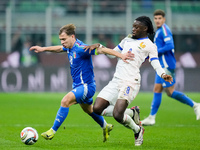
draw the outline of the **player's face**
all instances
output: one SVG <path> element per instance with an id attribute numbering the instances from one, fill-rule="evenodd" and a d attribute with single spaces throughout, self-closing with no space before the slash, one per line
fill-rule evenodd
<path id="1" fill-rule="evenodd" d="M 164 17 L 161 15 L 157 15 L 155 16 L 154 17 L 154 22 L 157 28 L 160 28 L 165 22 L 165 17 Z"/>
<path id="2" fill-rule="evenodd" d="M 61 42 L 61 45 L 62 43 L 63 47 L 68 48 L 72 48 L 74 44 L 75 40 L 75 36 L 73 35 L 68 35 L 64 32 L 62 32 L 59 36 L 59 38 Z"/>
<path id="3" fill-rule="evenodd" d="M 146 30 L 147 32 L 147 27 L 143 25 L 140 21 L 135 20 L 133 24 L 132 33 L 132 38 L 136 39 L 141 38 L 143 38 L 147 36 Z"/>

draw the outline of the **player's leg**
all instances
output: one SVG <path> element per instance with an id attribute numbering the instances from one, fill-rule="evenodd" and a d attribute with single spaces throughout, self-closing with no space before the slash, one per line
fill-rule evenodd
<path id="1" fill-rule="evenodd" d="M 138 106 L 135 106 L 131 108 L 127 108 L 124 113 L 130 116 L 135 122 L 135 123 L 139 125 L 140 123 L 140 118 L 139 116 L 140 110 Z M 102 116 L 113 117 L 113 115 L 114 105 L 110 105 L 105 109 L 103 110 L 101 114 Z"/>
<path id="2" fill-rule="evenodd" d="M 103 142 L 107 141 L 108 137 L 109 139 L 109 134 L 112 129 L 113 129 L 113 125 L 112 124 L 108 124 L 103 117 L 104 116 L 99 115 L 94 112 L 93 113 L 93 109 L 92 105 L 84 104 L 80 104 L 83 110 L 87 113 L 100 125 L 103 130 Z"/>
<path id="3" fill-rule="evenodd" d="M 113 112 L 113 116 L 118 123 L 119 121 L 119 123 L 124 125 L 124 126 L 133 130 L 136 132 L 138 132 L 140 128 L 137 124 L 136 126 L 136 124 L 130 116 L 124 113 L 126 109 L 128 106 L 127 100 L 122 99 L 118 99 L 116 104 L 115 105 Z"/>
<path id="4" fill-rule="evenodd" d="M 116 121 L 128 128 L 132 130 L 133 130 L 135 137 L 135 144 L 136 146 L 140 146 L 143 142 L 143 137 L 144 129 L 143 127 L 136 124 L 130 116 L 124 113 L 128 105 L 128 104 L 127 100 L 123 99 L 118 99 L 115 105 L 113 113 L 113 117 L 114 117 Z"/>
<path id="5" fill-rule="evenodd" d="M 48 140 L 51 140 L 54 136 L 56 132 L 61 125 L 63 123 L 67 116 L 69 111 L 69 107 L 72 105 L 77 103 L 76 100 L 75 96 L 73 92 L 70 92 L 64 96 L 61 102 L 61 105 L 58 111 L 53 125 L 51 129 L 41 134 L 42 136 L 43 137 Z"/>
<path id="6" fill-rule="evenodd" d="M 97 96 L 97 97 L 95 101 L 93 109 L 95 113 L 96 113 L 103 116 L 113 116 L 113 112 L 114 104 L 116 103 L 118 95 L 118 83 L 119 81 L 114 78 L 112 81 L 110 81 L 108 85 L 103 88 Z"/>
<path id="7" fill-rule="evenodd" d="M 194 104 L 193 100 L 192 100 L 183 93 L 178 91 L 175 91 L 174 89 L 175 85 L 173 85 L 173 86 L 165 88 L 165 90 L 168 96 L 177 100 L 182 103 L 186 104 L 192 107 L 194 106 Z"/>
<path id="8" fill-rule="evenodd" d="M 106 116 L 112 116 L 113 109 L 114 107 L 112 109 L 112 105 L 110 108 L 110 103 L 106 100 L 102 98 L 97 96 L 97 97 L 94 104 L 93 109 L 94 112 L 99 115 Z"/>
<path id="9" fill-rule="evenodd" d="M 106 100 L 100 97 L 96 97 L 98 98 L 96 99 L 93 107 L 93 111 L 95 111 L 92 113 L 95 113 L 99 115 L 102 115 L 102 112 L 109 107 L 109 102 Z M 103 142 L 107 141 L 108 137 L 109 139 L 110 132 L 113 128 L 113 125 L 111 124 L 107 124 L 104 119 L 103 134 L 103 138 L 104 136 L 103 141 Z M 99 92 L 101 93 L 104 91 Z"/>
<path id="10" fill-rule="evenodd" d="M 141 126 L 136 124 L 136 123 L 133 118 L 126 114 L 125 112 L 128 106 L 134 99 L 139 91 L 140 87 L 140 82 L 135 82 L 131 83 L 123 82 L 120 86 L 119 90 L 118 99 L 116 103 L 115 104 L 113 112 L 113 116 L 117 122 L 118 121 L 121 124 L 130 129 L 134 132 L 135 138 L 135 144 L 136 146 L 140 146 L 143 142 L 143 138 L 144 128 Z M 139 120 L 139 117 L 138 118 Z"/>
<path id="11" fill-rule="evenodd" d="M 102 127 L 103 131 L 103 134 L 105 129 L 107 131 L 107 135 L 105 136 L 104 134 L 104 140 L 103 140 L 104 142 L 108 139 L 109 135 L 109 133 L 112 129 L 113 125 L 109 124 L 107 124 L 103 117 L 99 114 L 95 113 L 93 110 L 93 105 L 92 107 L 93 100 L 92 98 L 95 93 L 95 91 L 96 87 L 95 84 L 92 84 L 88 85 L 84 85 L 84 90 L 83 94 L 84 93 L 82 97 L 80 98 L 77 97 L 77 101 L 81 106 L 83 110 L 87 113 Z M 103 107 L 102 109 L 104 109 Z"/>
<path id="12" fill-rule="evenodd" d="M 98 114 L 99 115 L 112 116 L 113 109 L 110 107 L 108 106 L 113 105 L 114 105 L 117 99 L 118 93 L 118 80 L 114 78 L 113 80 L 109 82 L 109 84 L 102 89 L 98 95 L 96 100 L 95 101 L 93 108 L 94 113 Z M 104 141 L 106 141 L 109 136 L 109 132 L 112 130 L 113 126 L 107 123 L 106 128 L 103 129 Z"/>
<path id="13" fill-rule="evenodd" d="M 130 108 L 127 108 L 124 113 L 130 116 L 134 121 L 137 125 L 141 125 L 140 120 L 140 111 L 139 106 L 134 106 Z M 113 110 L 112 111 L 113 113 L 114 107 L 115 106 L 111 105 L 110 106 L 109 105 L 107 109 L 106 107 L 107 110 L 109 108 L 109 111 Z M 109 114 L 111 115 L 106 115 L 109 116 L 113 116 L 113 114 Z M 103 112 L 104 114 L 104 111 Z"/>
<path id="14" fill-rule="evenodd" d="M 151 106 L 151 110 L 150 115 L 152 115 L 152 116 L 156 114 L 160 106 L 162 98 L 162 91 L 163 89 L 162 84 L 155 84 L 154 87 L 154 94 Z"/>
<path id="15" fill-rule="evenodd" d="M 94 96 L 96 88 L 96 85 L 94 84 L 90 84 L 88 85 L 86 84 L 84 85 L 80 88 L 79 88 L 81 92 L 82 91 L 83 95 L 79 94 L 81 96 L 77 96 L 77 101 L 80 105 L 81 107 L 84 111 L 85 112 L 91 116 L 102 128 L 105 126 L 104 123 L 104 118 L 101 116 L 93 112 L 93 104 L 92 106 L 93 101 L 92 97 Z M 80 91 L 79 93 L 81 93 Z M 105 123 L 106 125 L 106 122 Z"/>
<path id="16" fill-rule="evenodd" d="M 184 94 L 184 93 L 177 91 L 173 90 L 175 89 L 175 85 L 172 85 L 174 86 L 169 87 L 168 86 L 165 90 L 168 96 L 179 101 L 180 102 L 190 106 L 191 107 L 195 108 L 194 109 L 194 111 L 196 115 L 196 119 L 199 120 L 200 118 L 200 104 L 196 103 L 191 99 Z"/>
<path id="17" fill-rule="evenodd" d="M 151 104 L 151 108 L 150 115 L 148 117 L 141 121 L 141 124 L 144 125 L 153 125 L 155 124 L 155 120 L 156 114 L 157 113 L 161 103 L 162 97 L 162 93 L 163 89 L 162 82 L 163 82 L 162 78 L 160 78 L 156 73 L 155 79 L 154 90 L 154 94 L 153 99 Z"/>
<path id="18" fill-rule="evenodd" d="M 101 114 L 102 116 L 113 117 L 113 115 L 114 105 L 110 105 L 105 109 L 103 110 Z"/>
<path id="19" fill-rule="evenodd" d="M 94 112 L 93 111 L 93 106 L 88 104 L 80 104 L 80 105 L 84 111 L 85 112 L 91 116 L 102 128 L 105 128 L 107 123 L 106 122 L 103 117 L 104 116 L 99 115 Z"/>
<path id="20" fill-rule="evenodd" d="M 139 107 L 138 106 L 134 107 L 130 108 L 132 109 L 127 109 L 128 105 L 133 101 L 139 91 L 140 87 L 140 82 L 131 82 L 133 83 L 123 81 L 120 85 L 117 102 L 115 102 L 114 110 L 113 111 L 113 115 L 115 119 L 123 124 L 123 122 L 125 123 L 123 119 L 127 119 L 128 125 L 128 127 L 130 123 L 131 129 L 135 126 L 136 128 L 138 127 L 134 125 L 140 125 Z M 122 106 L 123 107 L 119 108 L 121 104 Z M 132 122 L 133 120 L 134 124 Z"/>
<path id="21" fill-rule="evenodd" d="M 94 105 L 94 112 L 98 113 L 96 114 L 101 114 L 102 116 L 106 116 L 113 117 L 113 112 L 114 106 L 117 100 L 118 96 L 118 91 L 119 91 L 118 87 L 122 87 L 118 85 L 121 81 L 117 81 L 114 79 L 105 87 L 104 87 L 102 91 L 98 95 Z M 135 122 L 137 122 L 139 125 L 139 108 L 137 107 L 132 107 L 131 109 L 127 109 L 125 110 L 125 114 L 127 114 L 133 118 Z M 136 87 L 138 87 L 137 84 Z M 137 93 L 136 91 L 135 93 Z M 139 91 L 139 88 L 138 89 Z"/>
<path id="22" fill-rule="evenodd" d="M 94 85 L 96 84 L 91 84 L 83 86 L 84 90 L 83 88 L 84 93 L 82 97 L 81 98 L 77 98 L 77 100 L 80 104 L 80 105 L 84 111 L 85 112 L 91 116 L 102 128 L 105 128 L 106 124 L 107 124 L 103 117 L 93 111 L 93 100 L 92 98 L 95 93 L 96 86 Z"/>

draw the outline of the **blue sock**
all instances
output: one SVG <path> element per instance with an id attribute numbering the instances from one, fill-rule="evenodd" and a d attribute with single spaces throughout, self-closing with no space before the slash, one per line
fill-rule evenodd
<path id="1" fill-rule="evenodd" d="M 60 106 L 59 111 L 58 109 L 57 115 L 55 119 L 54 124 L 52 128 L 53 130 L 57 131 L 58 129 L 61 125 L 67 116 L 69 111 L 69 107 L 64 107 Z"/>
<path id="2" fill-rule="evenodd" d="M 89 114 L 99 125 L 103 128 L 104 123 L 104 119 L 103 116 L 101 116 L 93 112 L 90 114 Z"/>
<path id="3" fill-rule="evenodd" d="M 174 91 L 171 96 L 173 98 L 179 101 L 192 107 L 193 107 L 194 104 L 192 100 L 183 93 L 182 92 Z"/>
<path id="4" fill-rule="evenodd" d="M 162 97 L 162 93 L 154 93 L 153 102 L 152 100 L 151 109 L 151 113 L 149 114 L 154 115 L 157 113 L 157 112 L 161 103 Z"/>

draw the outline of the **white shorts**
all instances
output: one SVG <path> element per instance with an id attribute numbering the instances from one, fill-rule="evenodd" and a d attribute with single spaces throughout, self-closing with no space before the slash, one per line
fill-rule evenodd
<path id="1" fill-rule="evenodd" d="M 106 100 L 111 104 L 109 105 L 115 105 L 118 99 L 123 99 L 127 100 L 128 104 L 130 104 L 134 99 L 138 93 L 140 88 L 140 82 L 138 81 L 132 82 L 124 81 L 120 79 L 118 79 L 114 77 L 100 92 L 97 96 L 98 97 L 100 97 Z"/>

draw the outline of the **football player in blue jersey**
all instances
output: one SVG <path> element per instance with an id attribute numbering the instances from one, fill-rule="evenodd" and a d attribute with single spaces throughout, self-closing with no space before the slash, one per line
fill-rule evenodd
<path id="1" fill-rule="evenodd" d="M 93 112 L 93 104 L 92 106 L 93 101 L 92 97 L 94 96 L 96 90 L 96 86 L 94 78 L 92 59 L 91 55 L 94 55 L 100 53 L 110 54 L 116 56 L 120 58 L 127 63 L 126 59 L 132 59 L 133 55 L 130 53 L 122 54 L 117 52 L 111 51 L 99 51 L 96 49 L 91 52 L 92 53 L 87 52 L 83 49 L 86 45 L 81 40 L 76 39 L 75 32 L 75 28 L 76 28 L 74 24 L 67 24 L 60 29 L 59 34 L 59 38 L 62 45 L 58 46 L 50 46 L 48 47 L 32 46 L 29 51 L 33 50 L 37 53 L 46 51 L 53 52 L 67 52 L 70 64 L 71 74 L 73 80 L 72 91 L 66 94 L 61 101 L 61 105 L 57 113 L 53 126 L 47 131 L 41 134 L 45 139 L 50 140 L 53 138 L 56 132 L 63 122 L 67 116 L 69 111 L 69 107 L 74 104 L 79 104 L 83 110 L 83 111 L 87 113 L 101 126 L 103 130 L 104 142 L 108 139 L 109 133 L 112 129 L 114 125 L 107 124 L 103 117 Z"/>
<path id="2" fill-rule="evenodd" d="M 175 85 L 176 81 L 175 78 L 175 74 L 176 62 L 174 54 L 174 43 L 172 34 L 169 28 L 165 23 L 165 13 L 164 11 L 159 9 L 154 12 L 154 22 L 157 28 L 154 39 L 154 42 L 157 46 L 158 53 L 159 59 L 161 66 L 165 69 L 167 74 L 170 74 L 173 78 L 173 82 L 171 83 L 165 81 L 160 77 L 156 74 L 155 78 L 154 91 L 154 95 L 153 100 L 151 106 L 151 111 L 149 116 L 145 119 L 141 121 L 142 125 L 154 125 L 155 123 L 155 117 L 161 103 L 162 97 L 162 93 L 163 89 L 164 89 L 168 96 L 172 98 L 193 108 L 196 115 L 196 119 L 199 120 L 200 118 L 200 104 L 195 102 L 183 93 L 175 90 Z"/>

